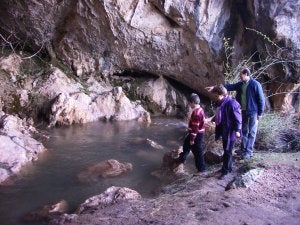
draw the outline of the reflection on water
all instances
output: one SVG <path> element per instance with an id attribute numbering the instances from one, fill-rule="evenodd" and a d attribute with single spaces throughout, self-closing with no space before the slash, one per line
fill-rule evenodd
<path id="1" fill-rule="evenodd" d="M 181 144 L 180 137 L 183 135 L 184 129 L 182 122 L 175 119 L 168 119 L 156 118 L 150 126 L 133 121 L 108 123 L 101 122 L 82 125 L 76 125 L 69 127 L 50 129 L 50 139 L 44 144 L 49 150 L 38 161 L 33 163 L 23 176 L 12 185 L 0 187 L 0 220 L 2 225 L 24 224 L 18 220 L 25 214 L 41 206 L 59 201 L 61 199 L 65 199 L 69 204 L 73 210 L 88 197 L 101 193 L 110 186 L 115 186 L 128 187 L 137 191 L 145 198 L 153 197 L 157 189 L 161 184 L 159 180 L 149 174 L 158 168 L 161 164 L 162 157 L 165 152 L 177 147 Z M 86 168 L 99 162 L 108 159 L 115 159 L 121 162 L 129 162 L 133 164 L 133 170 L 118 177 L 101 179 L 97 182 L 89 183 L 81 183 L 78 179 L 77 175 Z M 147 144 L 147 138 L 156 142 L 164 147 L 163 151 L 156 149 Z"/>

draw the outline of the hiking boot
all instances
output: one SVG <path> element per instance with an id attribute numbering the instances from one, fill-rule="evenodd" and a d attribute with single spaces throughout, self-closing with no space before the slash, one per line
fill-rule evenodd
<path id="1" fill-rule="evenodd" d="M 242 157 L 243 160 L 247 160 L 251 158 L 253 155 L 254 154 L 244 154 Z"/>

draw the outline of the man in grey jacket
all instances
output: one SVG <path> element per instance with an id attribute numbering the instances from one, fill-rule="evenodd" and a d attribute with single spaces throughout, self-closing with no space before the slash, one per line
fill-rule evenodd
<path id="1" fill-rule="evenodd" d="M 236 91 L 236 100 L 240 103 L 242 110 L 242 140 L 241 149 L 242 157 L 244 160 L 248 159 L 253 156 L 253 148 L 256 137 L 258 122 L 264 112 L 265 102 L 264 96 L 261 84 L 256 80 L 251 77 L 251 71 L 247 68 L 245 68 L 240 71 L 240 77 L 241 81 L 233 84 L 224 84 L 225 88 L 229 91 Z M 210 91 L 214 88 L 212 87 L 205 88 Z"/>

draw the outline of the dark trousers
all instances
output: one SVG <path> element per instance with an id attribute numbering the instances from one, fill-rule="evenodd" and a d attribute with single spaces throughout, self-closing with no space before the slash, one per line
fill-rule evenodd
<path id="1" fill-rule="evenodd" d="M 190 145 L 190 135 L 187 136 L 184 141 L 183 147 L 183 151 L 180 155 L 181 161 L 184 162 L 186 161 L 187 157 L 191 149 L 194 156 L 195 161 L 195 165 L 198 171 L 201 172 L 205 171 L 206 167 L 205 164 L 203 148 L 203 138 L 204 134 L 200 133 L 198 133 L 196 137 L 193 145 Z"/>
<path id="2" fill-rule="evenodd" d="M 226 174 L 232 171 L 232 160 L 233 162 L 232 152 L 235 142 L 236 141 L 231 141 L 229 140 L 223 139 L 223 151 L 224 149 L 223 160 L 222 173 L 225 174 Z M 228 140 L 229 141 L 229 145 L 228 142 Z"/>

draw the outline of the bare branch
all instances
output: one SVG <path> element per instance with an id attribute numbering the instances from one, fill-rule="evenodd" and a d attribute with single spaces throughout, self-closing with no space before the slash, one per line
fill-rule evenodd
<path id="1" fill-rule="evenodd" d="M 12 43 L 5 39 L 3 35 L 0 33 L 0 37 L 8 44 L 9 44 L 10 47 L 15 54 L 15 51 L 13 47 Z"/>
<path id="2" fill-rule="evenodd" d="M 42 45 L 40 49 L 32 55 L 27 57 L 22 58 L 22 60 L 27 59 L 29 59 L 37 55 L 43 48 L 44 47 L 44 43 L 42 43 Z"/>
<path id="3" fill-rule="evenodd" d="M 277 92 L 279 93 L 274 93 L 270 95 L 266 96 L 266 98 L 269 98 L 276 95 L 285 94 L 289 94 L 292 92 Z M 299 94 L 300 92 L 293 92 L 291 93 Z"/>

